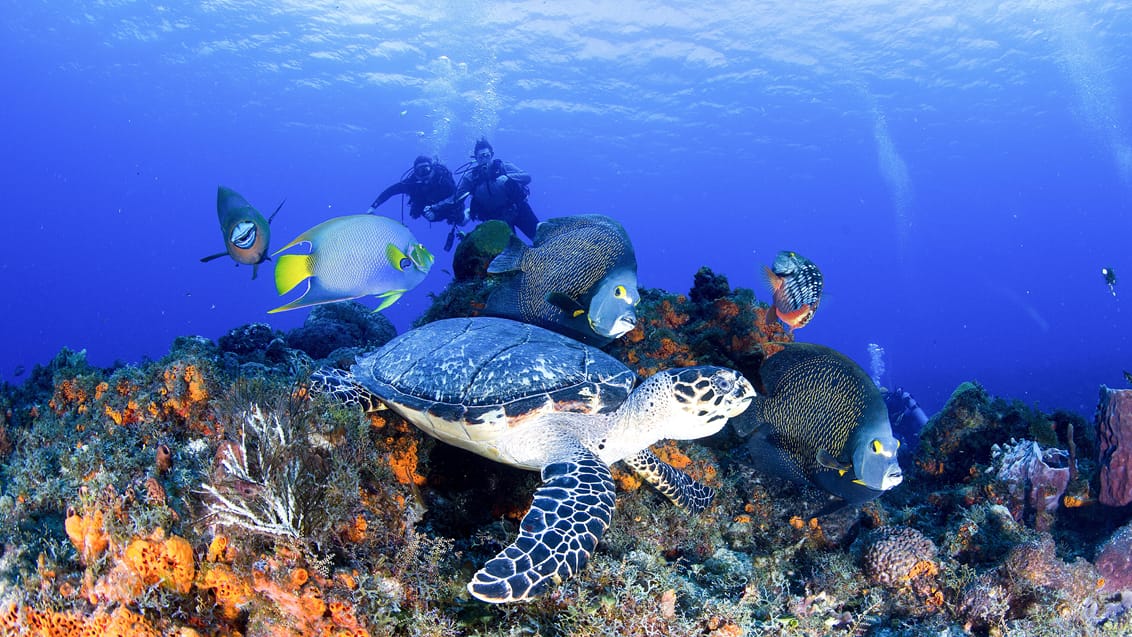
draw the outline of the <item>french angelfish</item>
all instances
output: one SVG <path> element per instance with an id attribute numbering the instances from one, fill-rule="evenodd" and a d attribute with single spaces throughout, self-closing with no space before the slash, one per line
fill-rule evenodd
<path id="1" fill-rule="evenodd" d="M 823 276 L 815 264 L 809 259 L 791 251 L 782 251 L 777 254 L 772 267 L 764 267 L 764 273 L 772 290 L 775 312 L 778 318 L 789 326 L 791 330 L 803 327 L 813 318 L 821 298 L 823 286 Z"/>
<path id="2" fill-rule="evenodd" d="M 766 473 L 817 486 L 852 505 L 872 500 L 902 482 L 902 472 L 897 459 L 899 443 L 893 436 L 886 405 L 880 391 L 864 370 L 846 356 L 828 347 L 803 343 L 785 343 L 783 350 L 766 358 L 760 366 L 756 387 L 759 391 L 750 408 L 734 426 L 740 436 L 750 435 L 748 449 L 756 467 Z M 839 505 L 823 510 L 819 515 L 835 510 Z"/>
<path id="3" fill-rule="evenodd" d="M 432 266 L 434 257 L 403 224 L 379 215 L 361 214 L 333 218 L 309 229 L 275 253 L 276 255 L 296 245 L 306 242 L 311 244 L 311 252 L 307 254 L 289 254 L 278 257 L 275 268 L 275 281 L 278 294 L 284 295 L 305 280 L 308 284 L 306 290 L 298 299 L 269 311 L 271 313 L 374 295 L 382 300 L 374 311 L 385 309 L 422 281 Z"/>
<path id="4" fill-rule="evenodd" d="M 488 299 L 485 313 L 530 323 L 556 331 L 593 345 L 604 345 L 628 332 L 636 325 L 635 307 L 639 301 L 635 253 L 628 236 L 620 223 L 604 215 L 580 215 L 550 219 L 539 224 L 531 248 L 513 235 L 507 247 L 488 265 L 488 272 L 493 274 L 514 273 L 496 288 Z"/>
<path id="5" fill-rule="evenodd" d="M 240 195 L 230 188 L 219 186 L 217 196 L 217 210 L 220 224 L 226 247 L 226 251 L 201 258 L 201 262 L 207 262 L 228 255 L 239 264 L 253 265 L 252 278 L 255 279 L 258 273 L 258 265 L 268 259 L 267 254 L 270 238 L 270 224 L 285 201 L 280 203 L 270 217 L 266 218 Z"/>

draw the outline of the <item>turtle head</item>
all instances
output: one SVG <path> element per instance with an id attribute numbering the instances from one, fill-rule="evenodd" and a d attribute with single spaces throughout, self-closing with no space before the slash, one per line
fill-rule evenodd
<path id="1" fill-rule="evenodd" d="M 668 386 L 668 406 L 672 414 L 665 420 L 663 437 L 675 439 L 695 439 L 711 435 L 719 431 L 729 419 L 745 411 L 757 394 L 750 382 L 735 370 L 712 366 L 701 366 L 663 371 L 654 376 L 657 382 L 665 381 Z"/>

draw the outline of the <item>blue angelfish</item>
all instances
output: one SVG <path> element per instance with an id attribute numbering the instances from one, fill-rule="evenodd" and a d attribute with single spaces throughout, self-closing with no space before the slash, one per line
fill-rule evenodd
<path id="1" fill-rule="evenodd" d="M 268 259 L 267 254 L 270 238 L 270 223 L 283 205 L 282 201 L 269 218 L 266 218 L 240 195 L 230 188 L 219 186 L 217 196 L 217 210 L 220 224 L 227 251 L 203 257 L 200 262 L 207 262 L 228 255 L 239 264 L 253 265 L 252 278 L 255 279 L 258 273 L 258 265 Z"/>
<path id="2" fill-rule="evenodd" d="M 428 273 L 434 261 L 433 256 L 404 225 L 390 218 L 367 214 L 335 217 L 309 229 L 275 253 L 276 255 L 300 243 L 311 243 L 310 254 L 289 254 L 278 257 L 275 269 L 276 289 L 282 296 L 304 281 L 308 283 L 307 289 L 298 299 L 269 311 L 271 313 L 373 295 L 382 300 L 375 312 L 390 306 L 406 292 L 419 284 Z"/>

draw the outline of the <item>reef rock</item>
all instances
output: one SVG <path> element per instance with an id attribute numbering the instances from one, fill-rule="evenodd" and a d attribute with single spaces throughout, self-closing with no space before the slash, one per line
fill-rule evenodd
<path id="1" fill-rule="evenodd" d="M 379 347 L 396 336 L 396 330 L 390 321 L 381 314 L 371 311 L 362 304 L 352 301 L 315 306 L 302 326 L 286 333 L 286 344 L 292 348 L 302 350 L 314 359 L 325 359 L 336 349 L 348 347 Z"/>
<path id="2" fill-rule="evenodd" d="M 507 247 L 509 240 L 514 233 L 506 223 L 498 220 L 490 220 L 482 223 L 464 237 L 456 247 L 453 257 L 453 276 L 455 281 L 464 282 L 476 279 L 482 279 L 487 276 L 487 268 L 491 261 Z"/>
<path id="3" fill-rule="evenodd" d="M 1103 587 L 1105 591 L 1111 591 L 1132 590 L 1132 522 L 1116 531 L 1098 550 L 1094 563 L 1104 582 Z"/>
<path id="4" fill-rule="evenodd" d="M 1098 499 L 1101 504 L 1112 506 L 1123 506 L 1132 502 L 1132 390 L 1115 390 L 1102 386 L 1097 418 L 1099 475 L 1100 487 Z"/>
<path id="5" fill-rule="evenodd" d="M 1052 525 L 1055 512 L 1070 480 L 1069 453 L 1060 449 L 1042 449 L 1035 441 L 1021 440 L 1003 447 L 995 446 L 992 452 L 995 476 L 1001 488 L 997 489 L 999 502 L 1008 508 L 1016 521 L 1031 523 L 1036 530 L 1045 531 Z"/>

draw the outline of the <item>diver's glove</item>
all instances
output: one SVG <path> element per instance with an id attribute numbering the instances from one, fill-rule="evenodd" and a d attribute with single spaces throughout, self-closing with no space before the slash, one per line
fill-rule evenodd
<path id="1" fill-rule="evenodd" d="M 422 211 L 422 216 L 430 222 L 436 221 L 437 217 L 437 213 L 434 207 L 430 205 L 431 206 L 425 206 Z"/>

